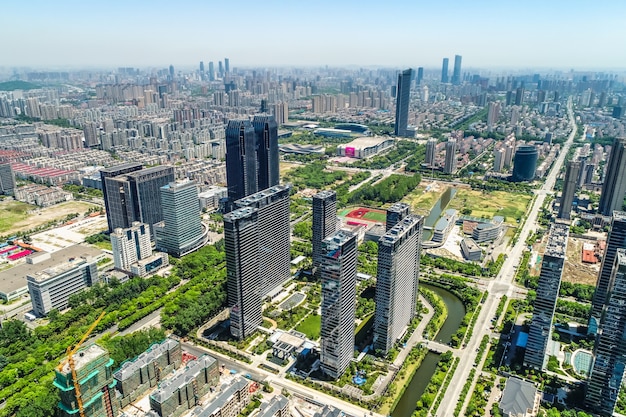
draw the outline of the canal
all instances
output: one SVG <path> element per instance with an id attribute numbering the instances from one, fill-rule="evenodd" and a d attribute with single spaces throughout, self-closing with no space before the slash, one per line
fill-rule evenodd
<path id="1" fill-rule="evenodd" d="M 407 388 L 394 409 L 391 413 L 391 417 L 411 417 L 415 409 L 417 401 L 420 399 L 436 369 L 440 354 L 429 352 L 424 359 L 418 370 L 414 374 Z M 448 316 L 441 329 L 434 339 L 440 342 L 446 344 L 450 342 L 451 338 L 457 331 L 462 321 L 465 314 L 465 308 L 461 300 L 449 292 L 441 288 L 435 286 L 419 283 L 424 287 L 434 292 L 442 298 L 448 310 Z"/>
<path id="2" fill-rule="evenodd" d="M 423 235 L 423 241 L 427 241 L 431 239 L 432 235 L 432 229 L 449 203 L 455 195 L 458 189 L 452 187 L 448 187 L 441 196 L 439 200 L 435 204 L 432 208 L 429 214 L 424 221 L 424 226 L 430 228 L 424 230 Z"/>

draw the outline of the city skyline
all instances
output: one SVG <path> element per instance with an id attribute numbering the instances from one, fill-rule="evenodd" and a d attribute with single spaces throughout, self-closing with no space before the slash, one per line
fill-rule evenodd
<path id="1" fill-rule="evenodd" d="M 592 9 L 582 2 L 555 1 L 548 4 L 533 0 L 522 8 L 489 0 L 466 4 L 459 1 L 443 4 L 356 2 L 318 2 L 314 8 L 278 1 L 262 3 L 240 1 L 235 4 L 210 4 L 189 0 L 175 6 L 159 1 L 149 4 L 129 4 L 116 1 L 109 2 L 106 9 L 71 0 L 52 3 L 37 2 L 34 8 L 32 4 L 9 3 L 5 5 L 5 34 L 20 34 L 19 40 L 2 49 L 5 67 L 35 66 L 64 67 L 168 66 L 198 68 L 199 62 L 230 60 L 231 68 L 251 66 L 340 66 L 359 65 L 440 68 L 442 57 L 463 56 L 463 68 L 508 68 L 512 67 L 566 69 L 625 69 L 626 64 L 621 55 L 612 51 L 609 40 L 626 37 L 626 31 L 620 21 L 626 10 L 626 5 L 607 1 L 595 2 Z M 231 19 L 219 17 L 231 16 L 233 10 L 237 10 L 238 28 L 255 27 L 259 21 L 265 22 L 265 40 L 280 40 L 281 48 L 270 54 L 266 48 L 259 48 L 252 32 L 243 30 L 232 34 Z M 345 31 L 322 31 L 311 37 L 303 28 L 317 23 L 339 24 Z M 161 30 L 154 22 L 162 22 L 167 17 L 166 25 Z M 527 30 L 532 26 L 544 28 L 540 31 Z M 402 14 L 395 13 L 399 6 L 404 10 Z M 511 30 L 512 21 L 519 30 Z M 111 24 L 94 25 L 94 21 Z M 593 30 L 580 30 L 587 25 Z"/>

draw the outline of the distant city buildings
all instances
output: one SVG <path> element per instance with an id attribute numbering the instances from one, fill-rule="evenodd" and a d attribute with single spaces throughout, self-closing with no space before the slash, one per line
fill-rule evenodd
<path id="1" fill-rule="evenodd" d="M 353 358 L 355 334 L 356 284 L 356 273 L 357 253 L 356 236 L 349 232 L 340 230 L 327 238 L 322 242 L 321 280 L 322 286 L 321 324 L 321 354 L 320 358 L 322 371 L 331 378 L 338 379 L 346 370 Z"/>

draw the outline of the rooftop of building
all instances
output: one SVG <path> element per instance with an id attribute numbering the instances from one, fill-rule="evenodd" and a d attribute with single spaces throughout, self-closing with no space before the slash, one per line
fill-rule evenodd
<path id="1" fill-rule="evenodd" d="M 387 210 L 387 211 L 394 212 L 403 212 L 407 210 L 410 210 L 410 206 L 406 203 L 402 202 L 397 202 L 390 206 Z"/>
<path id="2" fill-rule="evenodd" d="M 232 396 L 237 392 L 248 387 L 248 381 L 241 377 L 236 377 L 228 384 L 223 384 L 220 390 L 221 391 L 217 397 L 206 407 L 201 409 L 197 409 L 192 412 L 191 416 L 203 417 L 210 416 L 229 402 Z"/>
<path id="3" fill-rule="evenodd" d="M 522 415 L 527 415 L 528 409 L 533 410 L 535 405 L 537 389 L 533 383 L 514 377 L 510 377 L 507 381 L 500 402 L 500 407 L 503 411 L 505 415 L 511 415 L 515 416 Z"/>
<path id="4" fill-rule="evenodd" d="M 467 247 L 469 251 L 473 252 L 474 251 L 481 251 L 481 249 L 479 246 L 473 239 L 469 238 L 464 238 L 462 241 L 463 244 Z"/>
<path id="5" fill-rule="evenodd" d="M 130 162 L 132 163 L 126 163 L 106 168 L 101 169 L 100 171 L 102 172 L 109 173 L 113 173 L 118 171 L 123 170 L 129 169 L 137 167 L 142 167 L 141 163 Z"/>
<path id="6" fill-rule="evenodd" d="M 393 139 L 389 137 L 371 136 L 363 136 L 359 137 L 348 143 L 339 146 L 346 147 L 361 148 L 365 148 L 379 145 L 388 141 L 393 141 Z"/>
<path id="7" fill-rule="evenodd" d="M 285 397 L 281 395 L 276 395 L 278 396 L 272 397 L 270 401 L 266 403 L 262 403 L 260 409 L 259 414 L 257 414 L 257 417 L 272 417 L 276 414 L 281 410 L 289 406 L 289 400 Z"/>
<path id="8" fill-rule="evenodd" d="M 548 256 L 559 257 L 564 258 L 566 253 L 567 241 L 569 233 L 569 225 L 562 223 L 554 223 L 551 228 L 546 247 L 544 256 Z"/>
<path id="9" fill-rule="evenodd" d="M 329 254 L 336 251 L 339 247 L 346 243 L 347 241 L 355 236 L 354 234 L 348 231 L 343 230 L 339 230 L 322 241 L 325 245 L 326 250 Z"/>
<path id="10" fill-rule="evenodd" d="M 150 397 L 160 403 L 161 403 L 169 398 L 180 388 L 186 385 L 204 369 L 216 363 L 216 359 L 207 355 L 204 355 L 196 360 L 189 361 L 185 367 L 170 378 L 162 381 L 158 389 L 151 394 Z"/>
<path id="11" fill-rule="evenodd" d="M 71 258 L 68 260 L 55 265 L 40 271 L 28 275 L 26 280 L 33 279 L 37 282 L 41 283 L 60 275 L 77 267 L 87 262 L 87 260 L 83 258 L 79 257 L 80 258 Z"/>
<path id="12" fill-rule="evenodd" d="M 171 190 L 175 191 L 192 187 L 196 187 L 196 182 L 187 178 L 179 181 L 171 182 L 161 187 L 161 189 L 167 190 Z"/>
<path id="13" fill-rule="evenodd" d="M 423 217 L 418 215 L 408 215 L 395 225 L 380 238 L 379 243 L 384 244 L 391 244 L 402 238 L 406 233 L 409 230 L 422 220 Z"/>
<path id="14" fill-rule="evenodd" d="M 234 221 L 240 219 L 245 218 L 258 211 L 258 209 L 254 207 L 243 207 L 232 211 L 231 212 L 224 215 L 224 220 L 227 221 Z"/>
<path id="15" fill-rule="evenodd" d="M 220 193 L 224 193 L 228 192 L 226 187 L 216 186 L 210 186 L 209 188 L 199 193 L 198 196 L 201 198 L 210 197 Z"/>
<path id="16" fill-rule="evenodd" d="M 314 414 L 314 417 L 342 417 L 346 415 L 343 411 L 330 405 L 324 405 L 323 408 Z"/>
<path id="17" fill-rule="evenodd" d="M 98 358 L 103 355 L 108 355 L 108 352 L 103 348 L 96 344 L 92 344 L 92 345 L 78 350 L 72 357 L 74 362 L 74 366 L 75 370 L 79 370 L 83 367 L 89 364 Z M 71 372 L 70 366 L 68 361 L 61 369 L 61 373 L 68 374 Z"/>
<path id="18" fill-rule="evenodd" d="M 178 341 L 168 338 L 162 342 L 154 344 L 132 361 L 124 362 L 119 370 L 113 375 L 117 380 L 122 381 L 130 377 L 139 369 L 155 360 L 166 352 L 175 348 L 179 345 Z"/>
<path id="19" fill-rule="evenodd" d="M 622 211 L 614 211 L 613 214 L 613 219 L 616 221 L 620 221 L 622 222 L 626 221 L 626 212 Z"/>
<path id="20" fill-rule="evenodd" d="M 272 195 L 277 194 L 284 191 L 289 191 L 293 185 L 289 183 L 272 186 L 269 188 L 250 195 L 236 201 L 235 204 L 239 206 L 245 206 L 256 203 L 263 200 Z"/>
<path id="21" fill-rule="evenodd" d="M 38 272 L 48 268 L 51 268 L 72 258 L 89 257 L 96 257 L 103 253 L 100 249 L 93 247 L 81 245 L 74 245 L 53 253 L 41 252 L 34 253 L 25 258 L 27 262 L 6 270 L 0 271 L 0 291 L 6 294 L 27 286 L 26 275 L 34 275 Z"/>
<path id="22" fill-rule="evenodd" d="M 314 195 L 313 198 L 320 199 L 324 199 L 336 195 L 336 192 L 333 190 L 323 190 Z"/>

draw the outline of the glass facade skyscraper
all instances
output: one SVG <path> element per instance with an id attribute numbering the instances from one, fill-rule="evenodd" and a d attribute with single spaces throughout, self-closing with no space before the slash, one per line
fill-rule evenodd
<path id="1" fill-rule="evenodd" d="M 457 85 L 461 84 L 461 70 L 462 56 L 458 55 L 455 55 L 454 65 L 453 72 L 452 80 L 452 84 Z"/>
<path id="2" fill-rule="evenodd" d="M 626 190 L 626 156 L 625 152 L 626 142 L 626 138 L 616 138 L 613 143 L 607 166 L 606 175 L 603 183 L 599 205 L 599 212 L 604 215 L 609 216 L 615 210 L 622 210 Z"/>
<path id="3" fill-rule="evenodd" d="M 447 58 L 443 58 L 442 67 L 441 82 L 444 83 L 448 83 L 449 79 L 448 70 L 449 63 L 449 59 Z"/>
<path id="4" fill-rule="evenodd" d="M 413 69 L 406 69 L 399 74 L 398 77 L 396 97 L 395 136 L 407 136 L 408 117 L 410 101 L 410 94 L 411 80 L 413 76 Z"/>
<path id="5" fill-rule="evenodd" d="M 327 237 L 335 232 L 337 228 L 336 195 L 336 192 L 331 190 L 326 190 L 314 195 L 312 201 L 313 212 L 312 227 L 312 257 L 314 270 L 319 274 L 319 268 L 321 260 L 322 241 Z"/>

